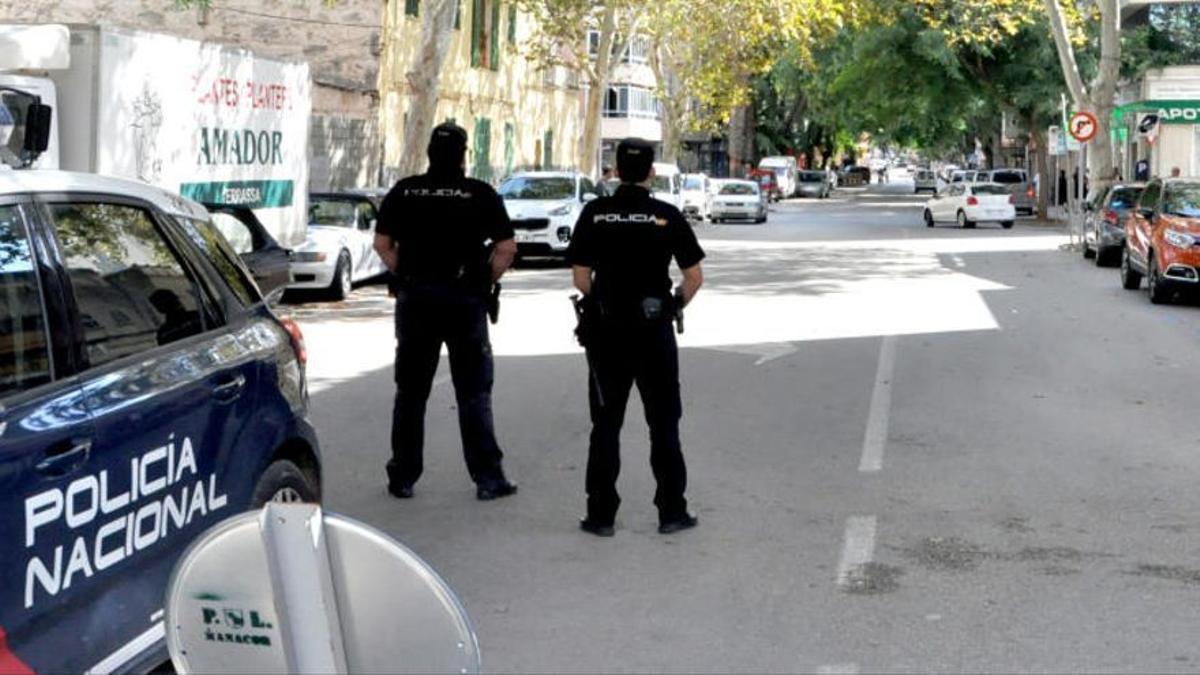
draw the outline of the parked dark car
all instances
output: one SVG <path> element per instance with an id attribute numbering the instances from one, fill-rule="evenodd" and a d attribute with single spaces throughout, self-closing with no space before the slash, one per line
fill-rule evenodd
<path id="1" fill-rule="evenodd" d="M 1085 214 L 1083 228 L 1083 257 L 1095 260 L 1097 267 L 1119 263 L 1121 251 L 1125 244 L 1125 230 L 1126 220 L 1136 205 L 1145 187 L 1145 183 L 1122 183 L 1101 188 L 1091 200 L 1085 203 Z"/>
<path id="2" fill-rule="evenodd" d="M 862 166 L 850 166 L 842 169 L 839 173 L 839 186 L 862 186 L 870 184 L 871 171 L 868 167 Z"/>
<path id="3" fill-rule="evenodd" d="M 167 661 L 162 607 L 170 573 L 180 556 L 198 535 L 224 519 L 271 501 L 317 501 L 320 496 L 320 457 L 316 435 L 308 420 L 304 341 L 295 323 L 278 318 L 265 303 L 245 267 L 200 205 L 148 185 L 92 175 L 52 171 L 0 171 L 0 541 L 0 671 L 59 673 L 146 671 Z"/>
<path id="4" fill-rule="evenodd" d="M 263 294 L 268 295 L 287 286 L 289 282 L 291 251 L 281 246 L 265 228 L 252 209 L 242 206 L 214 204 L 204 204 L 212 215 L 213 224 L 224 236 L 249 269 Z"/>

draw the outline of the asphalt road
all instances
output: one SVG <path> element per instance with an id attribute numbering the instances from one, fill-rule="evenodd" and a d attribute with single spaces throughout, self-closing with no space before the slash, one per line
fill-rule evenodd
<path id="1" fill-rule="evenodd" d="M 486 670 L 494 672 L 833 672 L 1194 671 L 1200 668 L 1196 607 L 1200 597 L 1200 443 L 1194 394 L 1200 312 L 1195 304 L 1151 307 L 1143 292 L 1123 291 L 1114 269 L 1099 269 L 1067 249 L 1063 230 L 1025 221 L 1012 230 L 924 228 L 918 200 L 896 185 L 776 206 L 767 225 L 701 226 L 709 282 L 689 311 L 681 359 L 685 393 L 684 444 L 699 529 L 666 538 L 657 534 L 645 427 L 635 393 L 623 438 L 622 508 L 615 539 L 601 540 L 579 532 L 588 426 L 584 359 L 570 340 L 569 272 L 554 265 L 525 266 L 508 277 L 501 323 L 495 330 L 497 427 L 519 495 L 494 503 L 477 503 L 462 461 L 451 386 L 440 376 L 428 410 L 426 473 L 412 501 L 392 500 L 383 489 L 392 391 L 390 304 L 380 288 L 360 289 L 348 304 L 293 307 L 309 339 L 314 418 L 324 447 L 327 508 L 359 518 L 392 534 L 430 562 L 458 592 L 478 630 Z"/>

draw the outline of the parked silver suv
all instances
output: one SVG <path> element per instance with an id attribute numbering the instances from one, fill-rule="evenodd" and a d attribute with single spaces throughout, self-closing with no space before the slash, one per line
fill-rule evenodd
<path id="1" fill-rule="evenodd" d="M 1032 215 L 1036 209 L 1037 196 L 1036 190 L 1027 173 L 1024 169 L 1014 168 L 999 168 L 979 173 L 975 182 L 986 182 L 1002 184 L 1014 197 L 1013 202 L 1018 214 Z"/>

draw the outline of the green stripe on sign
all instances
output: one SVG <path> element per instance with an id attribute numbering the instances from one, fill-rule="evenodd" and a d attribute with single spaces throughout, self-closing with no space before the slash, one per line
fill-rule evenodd
<path id="1" fill-rule="evenodd" d="M 240 181 L 193 183 L 182 183 L 180 190 L 182 196 L 203 203 L 243 206 L 253 208 L 289 207 L 293 204 L 294 190 L 294 180 L 259 180 L 257 181 Z"/>

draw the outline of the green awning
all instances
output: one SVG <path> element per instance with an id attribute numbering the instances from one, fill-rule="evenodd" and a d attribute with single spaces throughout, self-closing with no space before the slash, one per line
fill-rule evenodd
<path id="1" fill-rule="evenodd" d="M 1121 125 L 1127 115 L 1141 113 L 1157 113 L 1160 117 L 1160 124 L 1200 124 L 1200 100 L 1146 100 L 1133 102 L 1114 108 L 1113 113 L 1113 120 L 1117 125 Z"/>

